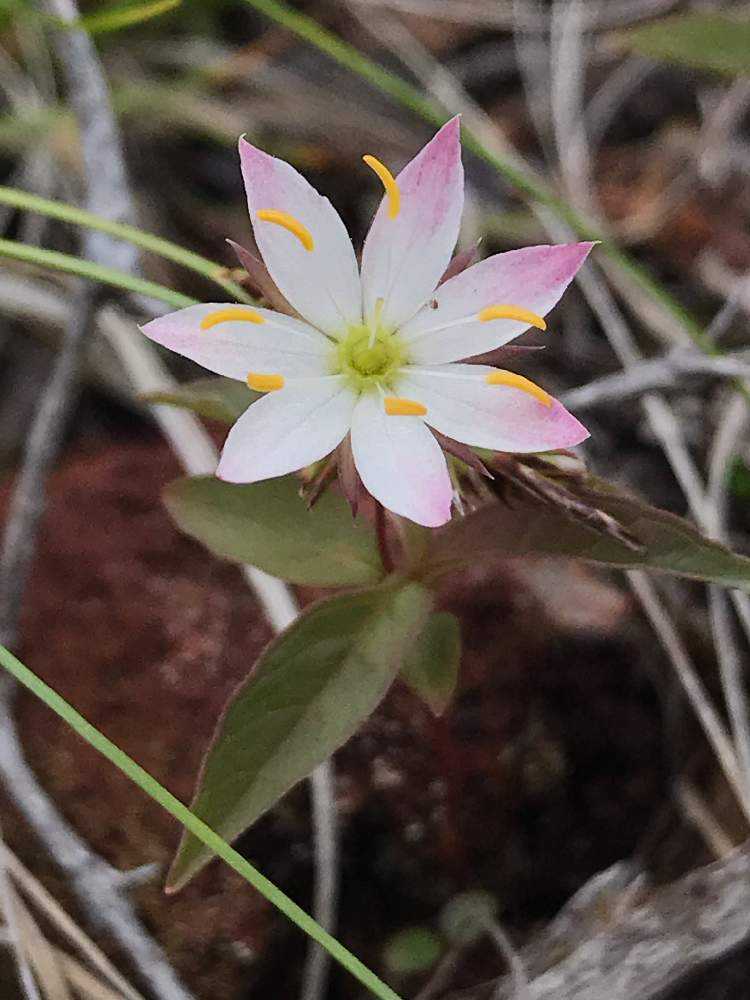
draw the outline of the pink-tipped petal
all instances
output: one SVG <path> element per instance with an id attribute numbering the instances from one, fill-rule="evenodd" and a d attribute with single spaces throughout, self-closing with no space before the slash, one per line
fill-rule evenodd
<path id="1" fill-rule="evenodd" d="M 412 316 L 430 297 L 449 263 L 457 240 L 463 205 L 463 171 L 461 159 L 459 118 L 455 118 L 446 124 L 396 178 L 400 193 L 400 210 L 396 218 L 390 218 L 388 198 L 384 197 L 375 216 L 364 246 L 362 261 L 362 281 L 365 318 L 369 322 L 376 314 L 378 299 L 383 301 L 380 322 L 387 328 L 395 328 Z"/>
<path id="2" fill-rule="evenodd" d="M 249 483 L 276 477 L 298 470 L 328 455 L 341 441 L 349 430 L 356 397 L 340 376 L 292 381 L 285 388 L 268 394 L 250 406 L 234 425 L 226 440 L 217 472 L 218 478 L 235 483 Z"/>
<path id="3" fill-rule="evenodd" d="M 329 201 L 323 197 L 288 163 L 264 153 L 242 138 L 239 148 L 250 216 L 256 243 L 271 276 L 285 298 L 310 323 L 331 336 L 340 337 L 349 325 L 361 323 L 361 289 L 357 264 L 353 248 L 343 222 Z M 258 211 L 283 212 L 296 220 L 308 231 L 313 243 L 312 249 L 306 249 L 299 237 L 281 226 L 258 218 Z"/>
<path id="4" fill-rule="evenodd" d="M 487 366 L 450 364 L 441 366 L 403 369 L 396 386 L 399 395 L 420 400 L 427 408 L 426 422 L 444 435 L 467 445 L 501 451 L 521 453 L 540 452 L 576 446 L 588 437 L 588 430 L 558 401 L 550 398 L 552 405 L 548 407 L 526 392 L 514 387 L 487 384 L 486 377 L 496 369 Z"/>
<path id="5" fill-rule="evenodd" d="M 530 247 L 495 255 L 476 264 L 446 282 L 436 290 L 430 302 L 401 328 L 400 336 L 409 346 L 410 358 L 414 364 L 440 364 L 460 360 L 493 350 L 507 343 L 529 328 L 528 322 L 505 319 L 481 321 L 477 318 L 482 310 L 493 305 L 514 305 L 544 317 L 558 301 L 594 246 L 590 241 L 576 244 Z"/>
<path id="6" fill-rule="evenodd" d="M 212 372 L 243 381 L 251 371 L 278 374 L 292 378 L 325 375 L 329 373 L 332 354 L 335 348 L 331 340 L 304 322 L 263 308 L 211 303 L 195 305 L 153 320 L 142 327 L 142 332 L 152 340 L 188 358 Z M 248 313 L 258 315 L 263 322 L 259 323 L 240 318 Z M 222 320 L 204 329 L 201 323 L 210 322 L 212 316 Z M 236 314 L 238 319 L 224 318 Z"/>
<path id="7" fill-rule="evenodd" d="M 380 394 L 374 392 L 362 396 L 356 406 L 352 420 L 351 443 L 356 468 L 367 491 L 386 508 L 423 526 L 437 527 L 451 519 L 452 486 L 443 454 L 433 435 L 418 416 L 387 416 Z"/>

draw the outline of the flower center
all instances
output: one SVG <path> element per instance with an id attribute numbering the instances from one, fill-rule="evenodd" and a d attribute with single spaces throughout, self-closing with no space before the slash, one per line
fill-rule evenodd
<path id="1" fill-rule="evenodd" d="M 349 327 L 347 334 L 337 347 L 336 368 L 351 381 L 354 387 L 362 391 L 378 383 L 386 384 L 406 360 L 405 350 L 393 333 L 380 327 L 374 333 L 364 325 Z"/>

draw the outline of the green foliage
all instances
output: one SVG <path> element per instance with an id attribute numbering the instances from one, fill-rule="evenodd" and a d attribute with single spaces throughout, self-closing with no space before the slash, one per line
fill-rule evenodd
<path id="1" fill-rule="evenodd" d="M 30 0 L 0 0 L 0 30 L 6 30 L 12 19 L 20 16 L 29 17 L 34 16 L 34 11 L 30 9 L 31 5 Z"/>
<path id="2" fill-rule="evenodd" d="M 701 70 L 707 70 L 733 76 L 750 73 L 750 19 L 740 19 L 719 13 L 695 11 L 686 13 L 640 25 L 618 34 L 624 45 L 639 54 L 663 61 Z"/>
<path id="3" fill-rule="evenodd" d="M 158 284 L 118 270 L 58 251 L 50 250 L 12 240 L 0 239 L 0 257 L 6 257 L 76 275 L 97 282 L 133 292 L 140 295 L 157 299 L 177 308 L 181 308 L 194 304 L 194 300 L 189 297 Z"/>
<path id="4" fill-rule="evenodd" d="M 172 405 L 190 410 L 202 417 L 227 424 L 233 424 L 260 394 L 253 391 L 243 382 L 219 376 L 211 378 L 203 378 L 181 384 L 174 389 L 149 393 L 142 397 L 147 403 Z"/>
<path id="5" fill-rule="evenodd" d="M 739 499 L 744 500 L 750 500 L 750 467 L 743 460 L 738 458 L 733 464 L 730 472 L 729 485 L 730 492 Z"/>
<path id="6" fill-rule="evenodd" d="M 461 948 L 473 945 L 485 934 L 488 925 L 496 918 L 498 907 L 496 899 L 489 893 L 483 890 L 476 890 L 455 896 L 444 906 L 439 919 L 441 931 L 453 947 Z"/>
<path id="7" fill-rule="evenodd" d="M 442 715 L 450 702 L 457 683 L 461 652 L 460 624 L 454 615 L 447 612 L 434 612 L 429 618 L 422 632 L 409 652 L 401 671 L 401 677 L 429 707 L 435 715 Z"/>
<path id="8" fill-rule="evenodd" d="M 531 171 L 519 165 L 517 157 L 506 157 L 489 148 L 468 125 L 462 126 L 462 142 L 465 148 L 485 162 L 519 193 L 534 203 L 543 204 L 575 231 L 580 239 L 592 239 L 601 241 L 601 249 L 628 278 L 641 288 L 659 312 L 672 317 L 704 352 L 712 353 L 714 347 L 705 340 L 702 329 L 664 287 L 658 283 L 640 263 L 601 234 L 566 201 L 560 198 Z M 280 25 L 292 32 L 402 106 L 414 112 L 424 120 L 440 127 L 446 120 L 445 108 L 404 78 L 378 64 L 310 17 L 281 0 L 243 0 L 249 5 Z"/>
<path id="9" fill-rule="evenodd" d="M 228 484 L 212 477 L 181 478 L 170 484 L 165 491 L 165 502 L 172 517 L 183 531 L 200 541 L 220 557 L 251 564 L 292 583 L 329 587 L 351 586 L 375 583 L 382 579 L 383 572 L 373 527 L 361 518 L 355 521 L 345 501 L 331 491 L 323 495 L 309 512 L 299 496 L 299 482 L 291 476 L 247 485 Z"/>
<path id="10" fill-rule="evenodd" d="M 491 558 L 523 556 L 529 554 L 576 557 L 621 568 L 640 568 L 660 571 L 750 591 L 750 559 L 706 538 L 686 520 L 652 506 L 592 477 L 578 495 L 590 505 L 610 515 L 642 543 L 643 551 L 635 552 L 613 537 L 599 533 L 581 522 L 573 520 L 561 509 L 542 505 L 522 498 L 514 499 L 512 507 L 503 503 L 491 504 L 462 520 L 457 520 L 437 533 L 426 572 L 428 576 L 440 575 L 462 569 Z"/>
<path id="11" fill-rule="evenodd" d="M 16 188 L 0 186 L 0 203 L 72 224 L 107 233 L 181 265 L 206 277 L 238 301 L 251 302 L 250 298 L 238 284 L 227 278 L 224 267 L 178 245 L 133 226 L 116 222 L 73 205 L 39 196 Z M 134 278 L 68 255 L 2 240 L 5 254 L 58 270 L 79 274 L 90 279 L 137 291 L 147 286 L 156 291 L 160 286 Z M 21 130 L 36 136 L 36 130 L 50 131 L 59 113 L 55 108 L 42 112 L 41 119 L 32 111 L 24 114 L 23 118 L 6 118 L 0 125 L 0 139 L 10 123 L 12 133 Z M 146 89 L 139 102 L 131 100 L 131 111 L 142 115 L 148 107 L 161 111 L 170 88 Z M 172 290 L 162 289 L 149 294 L 178 308 L 195 304 L 195 300 Z M 119 106 L 120 113 L 127 109 Z"/>
<path id="12" fill-rule="evenodd" d="M 65 27 L 72 27 L 81 28 L 92 34 L 100 34 L 127 28 L 171 11 L 180 5 L 181 0 L 150 0 L 144 3 L 128 3 L 110 7 L 93 14 L 81 17 L 72 25 L 65 24 Z"/>
<path id="13" fill-rule="evenodd" d="M 231 699 L 217 729 L 202 770 L 192 811 L 229 841 L 251 825 L 283 795 L 347 740 L 378 705 L 401 666 L 403 656 L 424 624 L 432 603 L 429 592 L 417 583 L 408 583 L 330 598 L 310 608 L 266 648 L 249 677 Z M 169 876 L 169 887 L 176 888 L 185 883 L 211 859 L 213 853 L 191 834 L 185 834 Z"/>
<path id="14" fill-rule="evenodd" d="M 56 692 L 16 658 L 4 646 L 0 645 L 0 666 L 49 708 L 87 743 L 122 772 L 126 777 L 179 822 L 311 938 L 326 949 L 332 957 L 344 967 L 380 1000 L 400 1000 L 398 995 L 291 899 L 219 836 L 152 776 L 91 724 Z"/>
<path id="15" fill-rule="evenodd" d="M 403 930 L 393 935 L 385 945 L 383 957 L 385 964 L 391 973 L 399 975 L 409 975 L 428 971 L 440 957 L 443 950 L 443 945 L 439 937 L 427 927 L 415 926 Z"/>

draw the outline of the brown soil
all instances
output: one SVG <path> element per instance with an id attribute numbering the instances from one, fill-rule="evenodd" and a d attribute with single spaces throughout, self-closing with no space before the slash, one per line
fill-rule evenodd
<path id="1" fill-rule="evenodd" d="M 433 922 L 442 904 L 456 892 L 481 885 L 499 897 L 507 925 L 520 936 L 547 917 L 592 873 L 634 851 L 665 799 L 666 766 L 662 758 L 660 712 L 627 601 L 620 590 L 587 568 L 531 562 L 510 564 L 492 578 L 480 568 L 443 597 L 464 623 L 465 648 L 460 694 L 445 720 L 436 720 L 399 684 L 361 733 L 337 755 L 338 795 L 343 834 L 341 938 L 382 972 L 382 945 L 389 933 L 413 922 Z M 40 549 L 25 610 L 20 652 L 28 664 L 177 795 L 188 800 L 202 752 L 223 703 L 271 634 L 235 567 L 220 563 L 175 530 L 159 501 L 160 489 L 178 471 L 164 445 L 149 433 L 136 442 L 113 438 L 106 446 L 76 448 L 53 479 Z M 136 893 L 142 914 L 198 997 L 295 996 L 305 940 L 229 870 L 215 863 L 179 896 L 165 897 L 157 879 Z M 29 695 L 18 704 L 25 747 L 42 780 L 75 828 L 112 863 L 124 869 L 155 861 L 167 865 L 179 834 L 172 820 Z M 240 846 L 267 875 L 309 907 L 312 875 L 307 795 L 301 786 L 242 839 Z M 11 846 L 72 906 L 55 873 L 17 818 L 5 830 Z M 480 951 L 462 972 L 468 984 L 497 970 L 496 959 Z M 358 997 L 357 986 L 344 974 L 336 971 L 332 997 Z"/>

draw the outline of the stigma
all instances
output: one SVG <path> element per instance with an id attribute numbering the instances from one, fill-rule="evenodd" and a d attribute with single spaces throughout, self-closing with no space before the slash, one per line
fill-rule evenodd
<path id="1" fill-rule="evenodd" d="M 400 209 L 400 190 L 394 177 L 385 165 L 373 156 L 369 155 L 363 156 L 363 160 L 376 174 L 381 181 L 388 199 L 388 212 L 389 218 L 394 219 L 399 215 Z"/>
<path id="2" fill-rule="evenodd" d="M 206 315 L 201 322 L 200 326 L 201 330 L 207 330 L 221 323 L 231 321 L 247 321 L 256 324 L 264 324 L 265 318 L 253 309 L 239 308 L 228 308 L 215 311 Z"/>
<path id="3" fill-rule="evenodd" d="M 268 392 L 280 390 L 285 386 L 285 377 L 279 374 L 267 374 L 250 372 L 245 380 L 250 389 L 260 392 Z"/>
<path id="4" fill-rule="evenodd" d="M 311 252 L 314 248 L 314 240 L 309 230 L 300 221 L 290 214 L 282 211 L 267 209 L 262 209 L 257 212 L 257 218 L 262 221 L 268 222 L 279 226 L 285 229 L 298 239 L 306 251 Z"/>
<path id="5" fill-rule="evenodd" d="M 422 404 L 416 401 L 397 397 L 385 397 L 383 402 L 386 414 L 393 416 L 424 416 L 427 412 L 427 408 Z"/>
<path id="6" fill-rule="evenodd" d="M 508 304 L 495 304 L 481 310 L 478 315 L 479 321 L 486 322 L 498 319 L 508 319 L 526 323 L 544 332 L 547 328 L 545 320 L 534 312 L 523 308 Z"/>
<path id="7" fill-rule="evenodd" d="M 495 370 L 486 376 L 486 383 L 491 386 L 504 386 L 518 389 L 534 397 L 543 405 L 548 408 L 552 407 L 553 399 L 547 392 L 530 380 L 518 374 L 503 370 Z"/>

